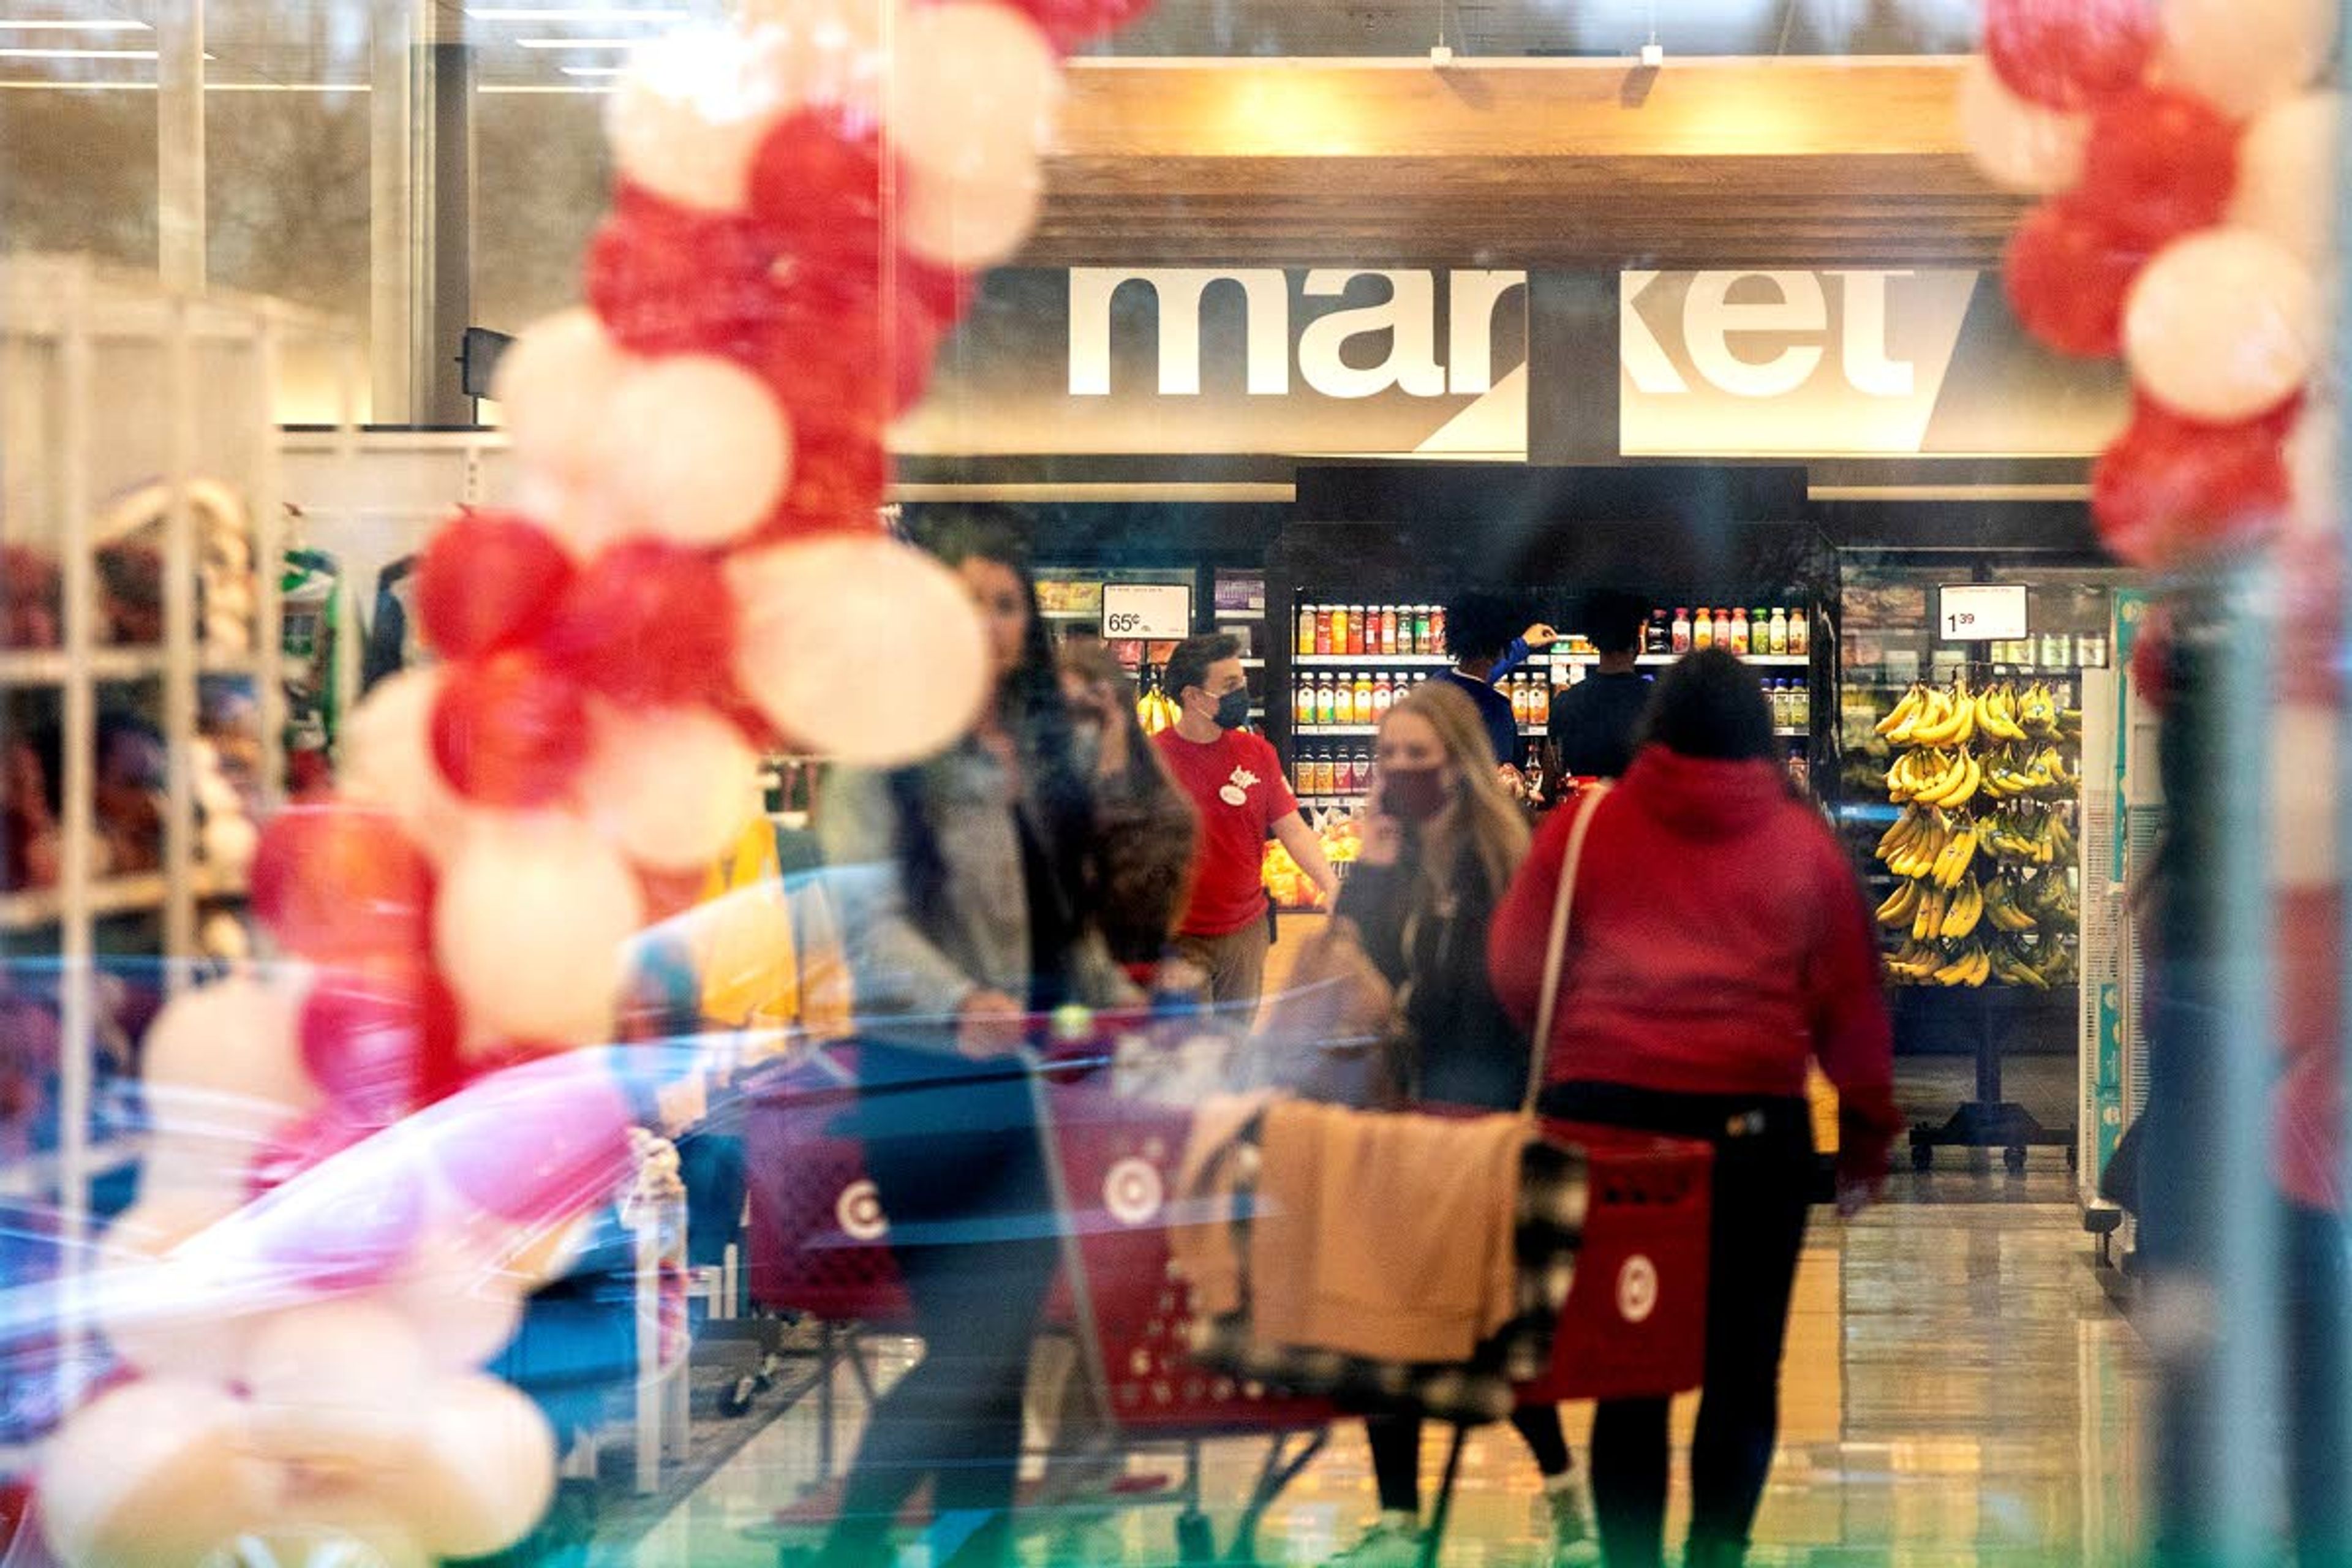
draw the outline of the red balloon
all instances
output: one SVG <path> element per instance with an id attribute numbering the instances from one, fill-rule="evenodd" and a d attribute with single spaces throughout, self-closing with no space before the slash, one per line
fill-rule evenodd
<path id="1" fill-rule="evenodd" d="M 842 106 L 803 109 L 782 119 L 763 138 L 750 171 L 751 211 L 771 241 L 786 253 L 817 268 L 834 266 L 876 268 L 884 250 L 883 196 L 884 157 L 877 123 L 870 115 Z"/>
<path id="2" fill-rule="evenodd" d="M 1149 11 L 1156 0 L 1013 0 L 1013 7 L 1033 19 L 1060 50 L 1066 51 L 1127 26 Z"/>
<path id="3" fill-rule="evenodd" d="M 546 1224 L 603 1203 L 630 1173 L 632 1110 L 596 1052 L 568 1052 L 507 1068 L 478 1081 L 429 1113 L 424 1127 L 440 1170 L 455 1190 L 475 1206 L 509 1221 Z"/>
<path id="4" fill-rule="evenodd" d="M 612 214 L 598 226 L 583 267 L 587 300 L 617 343 L 644 354 L 721 352 L 777 309 L 773 243 L 758 226 L 743 218 L 687 211 L 649 194 L 624 187 Z"/>
<path id="5" fill-rule="evenodd" d="M 2031 213 L 2011 239 L 2003 268 L 2006 292 L 2019 321 L 2034 338 L 2060 353 L 2088 358 L 2113 358 L 2121 353 L 2121 321 L 2125 297 L 2147 255 L 2075 197 L 2063 197 L 2042 204 Z"/>
<path id="6" fill-rule="evenodd" d="M 517 514 L 466 510 L 444 524 L 429 542 L 417 566 L 415 595 L 420 623 L 427 642 L 446 658 L 463 659 L 531 639 L 543 628 L 575 569 L 562 547 L 546 531 Z"/>
<path id="7" fill-rule="evenodd" d="M 2259 541 L 2273 529 L 2288 506 L 2290 488 L 2282 447 L 2294 416 L 2274 414 L 2241 425 L 2217 426 L 2187 420 L 2142 397 L 2130 426 L 2099 459 L 2094 470 L 2092 507 L 2102 539 L 2115 555 L 2133 564 L 2161 568 L 2178 567 L 2219 550 Z"/>
<path id="8" fill-rule="evenodd" d="M 523 808 L 548 805 L 564 795 L 587 761 L 591 744 L 585 689 L 541 652 L 528 648 L 511 648 L 448 667 L 431 714 L 431 736 L 435 760 L 450 784 L 468 800 L 495 807 Z"/>
<path id="9" fill-rule="evenodd" d="M 2157 21 L 2149 0 L 1986 0 L 1985 51 L 2003 83 L 2022 98 L 2057 110 L 2077 110 L 2139 83 L 2157 44 Z"/>
<path id="10" fill-rule="evenodd" d="M 2169 89 L 2137 88 L 2105 101 L 2095 114 L 2078 198 L 2125 238 L 2150 250 L 2180 235 L 2221 220 L 2236 184 L 2239 127 L 2200 96 Z"/>
<path id="11" fill-rule="evenodd" d="M 430 863 L 389 815 L 331 801 L 288 807 L 263 826 L 249 877 L 252 910 L 289 952 L 323 963 L 373 957 L 410 958 L 428 952 L 435 878 Z"/>
<path id="12" fill-rule="evenodd" d="M 414 963 L 383 963 L 323 973 L 305 1000 L 299 1021 L 299 1040 L 306 1068 L 346 1121 L 362 1128 L 383 1128 L 455 1090 L 465 1079 L 458 1052 L 460 1024 L 458 1004 L 439 973 Z"/>
<path id="13" fill-rule="evenodd" d="M 608 548 L 588 565 L 567 595 L 543 644 L 551 657 L 576 679 L 614 701 L 631 707 L 677 706 L 713 700 L 730 689 L 735 626 L 734 604 L 718 558 L 657 541 L 636 540 Z"/>
<path id="14" fill-rule="evenodd" d="M 787 498 L 775 513 L 755 531 L 750 543 L 772 544 L 824 533 L 871 531 L 878 528 L 878 510 L 887 490 L 890 460 L 879 429 L 856 424 L 807 423 L 797 426 L 794 470 Z"/>

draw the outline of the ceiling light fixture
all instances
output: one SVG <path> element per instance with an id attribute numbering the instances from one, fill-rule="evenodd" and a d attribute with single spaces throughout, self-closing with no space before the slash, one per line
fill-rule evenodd
<path id="1" fill-rule="evenodd" d="M 626 74 L 628 67 L 597 67 L 566 66 L 562 68 L 562 74 L 576 78 L 594 78 L 615 77 Z"/>
<path id="2" fill-rule="evenodd" d="M 669 23 L 688 20 L 691 13 L 683 8 L 623 8 L 570 7 L 538 9 L 524 7 L 468 7 L 467 16 L 478 21 L 549 23 L 561 22 Z"/>
<path id="3" fill-rule="evenodd" d="M 0 58 L 21 59 L 92 59 L 153 60 L 158 58 L 158 51 L 153 49 L 79 47 L 0 47 Z"/>
<path id="4" fill-rule="evenodd" d="M 515 40 L 520 47 L 530 49 L 627 50 L 638 47 L 646 40 L 635 38 L 572 38 L 545 37 Z"/>
<path id="5" fill-rule="evenodd" d="M 0 31 L 90 32 L 96 33 L 144 32 L 152 30 L 149 25 L 141 21 L 120 18 L 77 20 L 43 18 L 39 19 L 0 19 Z"/>

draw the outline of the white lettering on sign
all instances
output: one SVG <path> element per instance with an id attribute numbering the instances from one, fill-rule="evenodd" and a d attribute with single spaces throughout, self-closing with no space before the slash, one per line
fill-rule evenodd
<path id="1" fill-rule="evenodd" d="M 2027 637 L 2027 588 L 2021 585 L 1960 584 L 1942 586 L 1938 595 L 1938 633 L 1944 641 L 2012 640 Z"/>
<path id="2" fill-rule="evenodd" d="M 1301 378 L 1318 394 L 1338 399 L 1366 399 L 1393 389 L 1415 398 L 1483 395 L 1494 388 L 1494 323 L 1496 309 L 1528 280 L 1524 271 L 1468 269 L 1448 273 L 1444 363 L 1439 363 L 1437 275 L 1434 271 L 1318 268 L 1307 273 L 1300 291 L 1307 300 L 1341 300 L 1356 279 L 1377 278 L 1387 285 L 1386 298 L 1377 303 L 1325 310 L 1307 319 L 1296 339 L 1296 363 Z M 1244 293 L 1246 391 L 1253 395 L 1286 396 L 1290 390 L 1294 332 L 1288 277 L 1277 268 L 1073 268 L 1070 277 L 1068 389 L 1072 396 L 1108 396 L 1112 389 L 1112 301 L 1121 286 L 1135 281 L 1151 289 L 1159 310 L 1157 388 L 1161 396 L 1198 396 L 1203 375 L 1202 314 L 1207 289 L 1219 281 L 1238 285 Z M 1386 356 L 1368 367 L 1349 363 L 1344 351 L 1352 339 L 1386 337 Z"/>
<path id="3" fill-rule="evenodd" d="M 1181 584 L 1106 584 L 1102 593 L 1101 630 L 1107 639 L 1181 640 L 1192 635 L 1192 589 Z"/>
<path id="4" fill-rule="evenodd" d="M 1887 289 L 1890 279 L 1912 276 L 1906 272 L 1712 271 L 1692 274 L 1676 326 L 1692 366 L 1708 384 L 1735 396 L 1763 399 L 1786 395 L 1812 380 L 1833 334 L 1841 345 L 1840 366 L 1848 385 L 1869 397 L 1897 398 L 1913 395 L 1916 367 L 1894 357 L 1888 341 Z M 1651 395 L 1685 395 L 1693 390 L 1639 306 L 1659 272 L 1641 271 L 1623 275 L 1622 357 L 1636 388 Z M 1841 279 L 1842 320 L 1833 321 L 1822 277 Z M 1733 291 L 1754 294 L 1758 283 L 1769 286 L 1773 298 L 1733 300 Z"/>

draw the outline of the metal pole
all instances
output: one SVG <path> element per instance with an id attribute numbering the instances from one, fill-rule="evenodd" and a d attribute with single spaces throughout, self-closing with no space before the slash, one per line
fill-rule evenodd
<path id="1" fill-rule="evenodd" d="M 205 289 L 207 239 L 205 78 L 205 0 L 167 0 L 156 8 L 154 33 L 158 60 L 158 227 L 160 276 L 167 288 L 195 294 Z"/>
<path id="2" fill-rule="evenodd" d="M 373 10 L 371 76 L 371 346 L 372 417 L 379 423 L 396 424 L 410 420 L 415 404 L 411 347 L 416 289 L 411 207 L 412 79 L 417 0 L 376 0 Z"/>
<path id="3" fill-rule="evenodd" d="M 471 126 L 471 51 L 462 37 L 463 19 L 434 10 L 414 52 L 412 77 L 410 209 L 415 305 L 410 343 L 413 422 L 437 426 L 465 426 L 475 422 L 472 400 L 464 391 L 457 360 L 469 318 L 474 157 Z"/>

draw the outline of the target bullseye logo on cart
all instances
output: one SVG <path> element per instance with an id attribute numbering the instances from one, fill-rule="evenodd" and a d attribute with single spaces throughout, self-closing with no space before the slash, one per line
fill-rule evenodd
<path id="1" fill-rule="evenodd" d="M 1105 1176 L 1103 1194 L 1106 1209 L 1118 1223 L 1129 1226 L 1141 1226 L 1159 1215 L 1164 1200 L 1164 1185 L 1159 1171 L 1145 1159 L 1131 1156 L 1117 1162 Z"/>
<path id="2" fill-rule="evenodd" d="M 887 1234 L 889 1226 L 872 1180 L 860 1179 L 844 1189 L 836 1202 L 836 1220 L 844 1235 L 853 1240 L 866 1242 L 878 1240 Z"/>
<path id="3" fill-rule="evenodd" d="M 1647 1321 L 1654 1311 L 1659 1300 L 1660 1283 L 1655 1267 L 1646 1256 L 1637 1254 L 1628 1258 L 1619 1271 L 1616 1285 L 1616 1302 L 1621 1317 L 1629 1323 L 1639 1324 Z"/>

